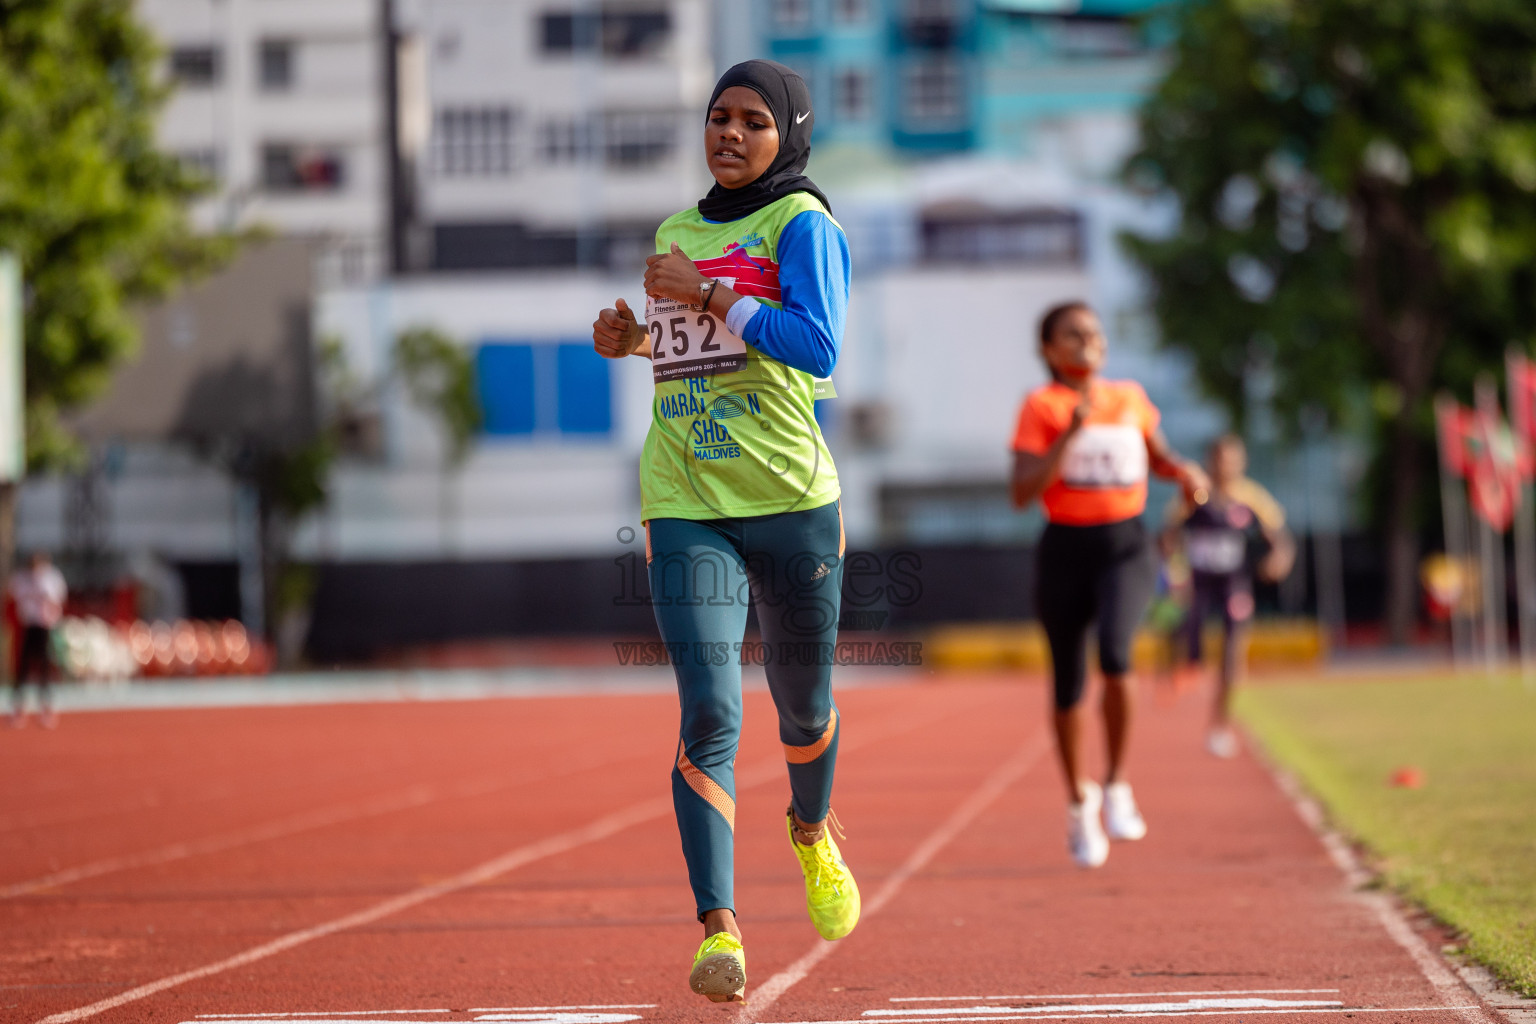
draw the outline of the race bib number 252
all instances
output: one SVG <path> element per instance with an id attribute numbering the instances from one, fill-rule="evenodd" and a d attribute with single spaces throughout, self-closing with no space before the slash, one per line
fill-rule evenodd
<path id="1" fill-rule="evenodd" d="M 670 299 L 646 296 L 646 324 L 650 335 L 654 381 L 658 382 L 736 372 L 746 367 L 746 343 L 727 329 L 723 320 L 692 305 Z M 735 281 L 723 278 L 720 282 L 729 288 Z"/>

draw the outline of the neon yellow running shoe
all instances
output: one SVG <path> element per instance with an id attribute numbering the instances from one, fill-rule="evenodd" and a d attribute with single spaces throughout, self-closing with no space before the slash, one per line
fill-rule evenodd
<path id="1" fill-rule="evenodd" d="M 718 932 L 706 938 L 696 953 L 688 984 L 694 992 L 705 995 L 713 1002 L 745 1002 L 744 995 L 746 974 L 744 952 L 741 941 L 728 932 Z"/>
<path id="2" fill-rule="evenodd" d="M 800 862 L 805 881 L 808 914 L 813 924 L 822 937 L 828 940 L 840 939 L 852 931 L 859 919 L 861 907 L 860 893 L 851 871 L 845 863 L 829 826 L 825 830 L 821 839 L 807 847 L 794 839 L 794 818 L 792 807 L 787 814 L 786 824 L 791 844 Z"/>

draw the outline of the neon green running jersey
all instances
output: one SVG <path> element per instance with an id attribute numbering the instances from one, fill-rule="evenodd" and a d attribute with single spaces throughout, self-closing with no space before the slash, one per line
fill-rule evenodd
<path id="1" fill-rule="evenodd" d="M 641 459 L 642 518 L 714 519 L 762 515 L 820 507 L 838 499 L 841 492 L 835 467 L 814 415 L 815 378 L 770 357 L 729 332 L 723 318 L 701 312 L 698 305 L 647 296 L 646 325 L 650 333 L 655 391 L 652 420 Z M 694 207 L 670 217 L 656 232 L 656 252 L 667 253 L 674 241 L 704 275 L 774 308 L 781 308 L 777 244 L 781 231 L 798 213 L 827 210 L 808 193 L 793 193 L 740 220 L 710 223 Z"/>

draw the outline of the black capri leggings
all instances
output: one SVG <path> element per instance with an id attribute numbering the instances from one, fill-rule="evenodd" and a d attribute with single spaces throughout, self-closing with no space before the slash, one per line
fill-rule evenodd
<path id="1" fill-rule="evenodd" d="M 1038 615 L 1046 633 L 1052 657 L 1055 707 L 1061 711 L 1074 707 L 1083 697 L 1087 671 L 1087 642 L 1090 629 L 1097 622 L 1100 669 L 1107 675 L 1125 674 L 1129 669 L 1132 640 L 1153 592 L 1157 573 L 1143 523 L 1138 517 L 1114 523 L 1088 526 L 1047 525 L 1039 544 L 1036 571 L 1036 599 Z"/>

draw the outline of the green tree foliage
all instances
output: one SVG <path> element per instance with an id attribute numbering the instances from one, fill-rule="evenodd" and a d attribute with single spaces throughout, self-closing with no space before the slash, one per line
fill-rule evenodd
<path id="1" fill-rule="evenodd" d="M 1401 639 L 1411 625 L 1420 492 L 1430 480 L 1431 396 L 1441 385 L 1467 392 L 1477 371 L 1497 367 L 1509 342 L 1529 343 L 1536 329 L 1536 5 L 1520 0 L 1194 0 L 1178 12 L 1172 64 L 1141 113 L 1142 146 L 1125 167 L 1128 182 L 1176 203 L 1177 222 L 1167 234 L 1125 240 L 1150 276 L 1165 344 L 1190 352 L 1204 387 L 1242 422 L 1246 376 L 1258 363 L 1274 373 L 1274 409 L 1292 426 L 1312 409 L 1340 421 L 1368 419 L 1381 446 L 1390 628 Z"/>
<path id="2" fill-rule="evenodd" d="M 284 615 L 303 611 L 311 601 L 318 578 L 313 566 L 296 565 L 291 556 L 293 534 L 305 517 L 325 506 L 330 496 L 332 475 L 339 459 L 345 455 L 376 455 L 370 435 L 379 418 L 384 394 L 396 383 L 442 430 L 446 438 L 444 472 L 456 470 L 466 457 L 483 421 L 470 351 L 436 328 L 417 327 L 402 332 L 394 341 L 391 370 L 375 379 L 363 379 L 349 364 L 343 342 L 334 336 L 320 338 L 316 347 L 316 366 L 324 402 L 315 434 L 298 445 L 262 449 L 246 448 L 234 463 L 231 471 L 255 483 L 258 499 L 267 621 L 274 630 Z M 299 652 L 283 650 L 279 644 L 279 661 L 292 664 Z"/>
<path id="3" fill-rule="evenodd" d="M 132 351 L 137 339 L 130 304 L 161 295 L 189 274 L 209 269 L 231 253 L 233 239 L 194 235 L 187 225 L 185 208 L 206 185 L 154 145 L 154 121 L 168 90 L 157 78 L 158 49 L 135 19 L 131 0 L 0 0 L 0 247 L 19 254 L 25 279 L 27 438 L 30 463 L 41 466 L 68 457 L 73 448 L 59 416 L 101 390 L 117 362 Z"/>
<path id="4" fill-rule="evenodd" d="M 452 468 L 462 463 L 483 422 L 470 350 L 434 328 L 418 327 L 404 331 L 395 339 L 392 370 L 377 380 L 363 382 L 349 365 L 342 342 L 334 337 L 321 338 L 317 346 L 317 368 L 327 407 L 314 436 L 297 446 L 261 453 L 246 469 L 275 513 L 291 524 L 323 506 L 329 498 L 330 478 L 336 461 L 343 453 L 367 446 L 355 437 L 362 425 L 376 418 L 383 391 L 398 381 L 413 402 L 443 429 L 447 442 L 445 463 Z"/>
<path id="5" fill-rule="evenodd" d="M 439 331 L 429 328 L 414 328 L 404 332 L 397 338 L 394 352 L 395 368 L 413 402 L 434 416 L 445 432 L 448 443 L 447 457 L 450 464 L 457 465 L 467 456 L 470 443 L 482 426 L 483 414 L 477 393 L 473 359 L 467 349 Z"/>

